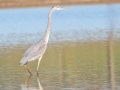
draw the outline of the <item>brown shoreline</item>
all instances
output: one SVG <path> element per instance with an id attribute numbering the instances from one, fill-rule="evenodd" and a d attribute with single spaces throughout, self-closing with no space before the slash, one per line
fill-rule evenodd
<path id="1" fill-rule="evenodd" d="M 6 0 L 7 1 L 1 0 L 0 1 L 0 8 L 13 8 L 28 7 L 37 7 L 46 6 L 61 5 L 81 5 L 96 4 L 113 4 L 120 3 L 120 0 L 114 0 L 116 1 L 108 0 L 110 1 L 104 0 L 93 0 L 95 1 L 87 0 L 80 0 L 82 1 L 78 0 L 74 1 L 64 0 L 65 1 L 61 0 L 52 0 L 50 1 L 46 0 L 48 1 L 44 0 L 45 1 L 41 0 L 38 1 L 38 0 L 33 1 L 29 0 L 30 1 L 25 0 L 27 1 L 23 0 L 18 1 L 20 0 L 17 1 L 13 0 L 12 1 Z"/>

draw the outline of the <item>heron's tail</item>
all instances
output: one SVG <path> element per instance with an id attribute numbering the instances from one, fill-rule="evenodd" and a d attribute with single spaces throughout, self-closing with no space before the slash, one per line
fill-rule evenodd
<path id="1" fill-rule="evenodd" d="M 25 65 L 23 63 L 19 63 L 20 67 L 21 66 Z"/>
<path id="2" fill-rule="evenodd" d="M 21 66 L 26 65 L 28 63 L 26 59 L 24 58 L 23 57 L 19 64 Z"/>

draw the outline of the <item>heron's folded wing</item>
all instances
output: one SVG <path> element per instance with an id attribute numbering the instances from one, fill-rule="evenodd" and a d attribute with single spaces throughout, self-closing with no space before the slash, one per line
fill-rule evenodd
<path id="1" fill-rule="evenodd" d="M 29 53 L 31 53 L 36 52 L 41 46 L 42 48 L 43 43 L 44 44 L 43 40 L 38 41 L 36 44 L 35 44 L 30 47 L 23 55 L 23 57 L 29 55 Z"/>
<path id="2" fill-rule="evenodd" d="M 32 61 L 36 59 L 37 59 L 43 55 L 46 49 L 47 45 L 45 44 L 44 44 L 40 47 L 39 48 L 36 52 L 32 52 L 28 54 L 30 55 L 27 57 L 28 61 Z"/>
<path id="3" fill-rule="evenodd" d="M 23 57 L 27 55 L 29 51 L 30 52 L 31 51 L 34 46 L 34 45 L 30 47 L 23 55 Z"/>

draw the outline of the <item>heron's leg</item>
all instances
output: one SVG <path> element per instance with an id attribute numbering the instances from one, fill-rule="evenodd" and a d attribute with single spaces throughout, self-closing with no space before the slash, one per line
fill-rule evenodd
<path id="1" fill-rule="evenodd" d="M 38 76 L 37 77 L 37 81 L 39 86 L 39 90 L 43 90 L 43 88 L 41 84 Z"/>
<path id="2" fill-rule="evenodd" d="M 25 85 L 27 85 L 32 75 L 31 74 L 25 82 Z"/>
<path id="3" fill-rule="evenodd" d="M 26 66 L 25 64 L 24 67 L 30 74 L 31 76 L 32 74 Z"/>
<path id="4" fill-rule="evenodd" d="M 42 56 L 41 56 L 38 61 L 37 72 L 37 76 L 38 74 L 38 70 L 39 66 Z"/>

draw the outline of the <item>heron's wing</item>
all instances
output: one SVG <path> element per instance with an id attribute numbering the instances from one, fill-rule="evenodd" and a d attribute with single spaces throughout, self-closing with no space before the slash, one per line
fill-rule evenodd
<path id="1" fill-rule="evenodd" d="M 30 53 L 31 49 L 35 46 L 33 44 L 23 55 L 23 57 L 27 55 L 29 51 Z"/>
<path id="2" fill-rule="evenodd" d="M 42 39 L 28 49 L 23 55 L 23 57 L 21 61 L 20 62 L 20 66 L 24 65 L 25 64 L 29 61 L 32 61 L 39 58 L 39 57 L 43 55 L 46 49 L 47 45 L 47 43 L 45 43 L 44 39 Z"/>
<path id="3" fill-rule="evenodd" d="M 41 47 L 40 46 L 36 52 L 30 52 L 28 56 L 27 57 L 28 61 L 32 61 L 36 59 L 37 59 L 43 55 L 46 49 L 47 45 L 48 44 L 42 44 Z"/>
<path id="4" fill-rule="evenodd" d="M 23 55 L 23 57 L 35 52 L 38 51 L 39 48 L 43 47 L 44 43 L 45 44 L 43 39 L 42 39 L 35 44 L 30 47 Z"/>

